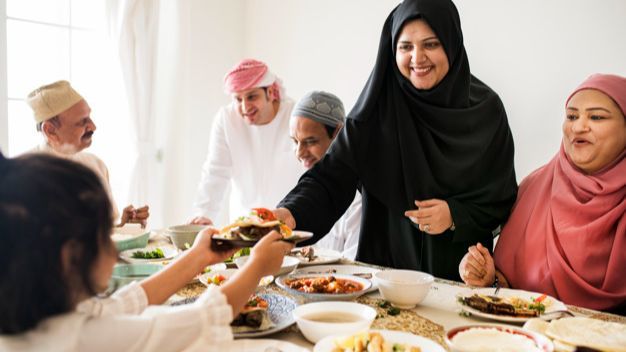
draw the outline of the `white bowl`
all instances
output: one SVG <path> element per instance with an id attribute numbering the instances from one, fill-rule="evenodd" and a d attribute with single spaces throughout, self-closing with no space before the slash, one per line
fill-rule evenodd
<path id="1" fill-rule="evenodd" d="M 414 307 L 422 301 L 427 295 L 431 286 L 434 281 L 434 277 L 430 274 L 411 270 L 397 270 L 384 270 L 374 274 L 374 279 L 377 284 L 382 297 L 396 307 L 404 309 L 409 309 Z"/>
<path id="2" fill-rule="evenodd" d="M 178 249 L 185 250 L 192 246 L 199 232 L 206 228 L 206 225 L 178 225 L 169 227 L 166 231 L 173 243 Z"/>
<path id="3" fill-rule="evenodd" d="M 341 334 L 351 334 L 368 330 L 375 318 L 377 314 L 376 310 L 366 305 L 350 302 L 339 302 L 327 301 L 304 304 L 295 308 L 292 313 L 298 327 L 306 339 L 313 343 L 315 343 L 327 336 Z"/>
<path id="4" fill-rule="evenodd" d="M 278 276 L 283 275 L 289 273 L 293 271 L 298 267 L 299 261 L 297 258 L 289 256 L 285 256 L 282 263 L 281 268 L 275 273 L 273 273 L 274 276 Z M 243 256 L 235 259 L 234 262 L 238 268 L 243 268 L 245 264 L 248 260 L 250 256 Z"/>

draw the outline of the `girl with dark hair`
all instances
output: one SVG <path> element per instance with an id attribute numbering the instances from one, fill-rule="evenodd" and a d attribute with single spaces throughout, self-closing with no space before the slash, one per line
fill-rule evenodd
<path id="1" fill-rule="evenodd" d="M 351 203 L 358 186 L 362 195 L 362 220 L 356 260 L 384 266 L 425 271 L 443 278 L 459 280 L 458 264 L 470 245 L 479 242 L 492 249 L 494 230 L 506 220 L 515 199 L 517 188 L 513 163 L 514 145 L 503 104 L 495 92 L 471 74 L 457 10 L 450 0 L 405 0 L 392 11 L 383 26 L 376 63 L 369 78 L 344 127 L 324 158 L 300 178 L 298 185 L 279 203 L 276 215 L 290 226 L 314 232 L 313 242 L 325 234 Z"/>
<path id="2" fill-rule="evenodd" d="M 45 155 L 30 155 L 7 160 L 0 153 L 0 243 L 4 252 L 0 260 L 0 350 L 117 351 L 125 350 L 150 351 L 179 351 L 195 343 L 212 345 L 233 339 L 229 323 L 254 291 L 261 277 L 278 270 L 284 254 L 293 246 L 281 240 L 277 232 L 266 236 L 253 249 L 251 259 L 254 265 L 248 265 L 226 283 L 218 288 L 210 288 L 193 304 L 181 307 L 147 307 L 163 302 L 208 265 L 223 261 L 234 251 L 215 252 L 210 249 L 210 238 L 217 230 L 204 230 L 190 249 L 160 272 L 140 283 L 132 283 L 117 292 L 102 305 L 89 298 L 106 289 L 118 254 L 110 237 L 113 220 L 110 201 L 97 176 L 87 168 L 74 162 Z"/>

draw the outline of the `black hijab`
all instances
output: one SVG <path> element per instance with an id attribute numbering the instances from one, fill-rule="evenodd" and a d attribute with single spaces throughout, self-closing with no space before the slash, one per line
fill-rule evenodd
<path id="1" fill-rule="evenodd" d="M 504 108 L 497 94 L 471 74 L 463 40 L 458 12 L 453 3 L 447 0 L 406 0 L 393 10 L 387 19 L 382 30 L 376 63 L 365 87 L 348 117 L 357 125 L 361 123 L 369 125 L 370 136 L 359 143 L 360 152 L 354 153 L 357 172 L 365 189 L 394 211 L 401 212 L 415 208 L 414 201 L 434 198 L 463 201 L 475 204 L 491 204 L 516 193 L 516 186 L 513 162 L 513 141 Z M 396 42 L 403 27 L 407 22 L 418 18 L 427 21 L 441 42 L 449 60 L 449 72 L 439 84 L 428 90 L 418 90 L 400 73 L 395 60 Z"/>

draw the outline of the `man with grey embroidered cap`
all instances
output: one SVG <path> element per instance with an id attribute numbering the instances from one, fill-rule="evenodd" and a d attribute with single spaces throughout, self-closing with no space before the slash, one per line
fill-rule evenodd
<path id="1" fill-rule="evenodd" d="M 308 93 L 297 103 L 292 112 L 290 122 L 290 135 L 294 143 L 296 156 L 302 165 L 308 169 L 312 168 L 318 161 L 322 159 L 337 134 L 344 124 L 345 112 L 343 104 L 340 99 L 333 94 L 321 91 L 313 91 Z M 341 218 L 334 224 L 329 233 L 316 243 L 314 247 L 334 249 L 341 252 L 344 257 L 354 259 L 357 251 L 361 218 L 361 194 L 357 192 L 352 203 Z"/>
<path id="2" fill-rule="evenodd" d="M 111 200 L 115 220 L 119 215 L 110 189 L 108 169 L 103 161 L 93 154 L 82 151 L 91 145 L 96 126 L 90 117 L 91 109 L 85 99 L 72 87 L 68 81 L 63 80 L 44 85 L 34 90 L 27 96 L 26 101 L 33 111 L 37 130 L 43 135 L 43 142 L 28 153 L 48 153 L 58 157 L 69 159 L 87 166 L 99 176 Z M 145 227 L 149 213 L 148 205 L 138 208 L 128 205 L 122 212 L 119 226 L 132 222 L 139 223 Z"/>

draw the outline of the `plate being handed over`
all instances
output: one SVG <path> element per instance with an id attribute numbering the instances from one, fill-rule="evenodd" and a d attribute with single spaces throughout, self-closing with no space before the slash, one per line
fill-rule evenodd
<path id="1" fill-rule="evenodd" d="M 250 215 L 240 217 L 231 224 L 221 229 L 220 233 L 212 237 L 212 247 L 219 249 L 223 249 L 245 247 L 251 247 L 263 237 L 272 231 L 277 231 L 283 236 L 283 240 L 296 243 L 306 240 L 312 237 L 313 233 L 302 231 L 293 231 L 282 222 L 278 220 L 270 210 L 263 208 L 256 208 L 251 211 Z"/>

